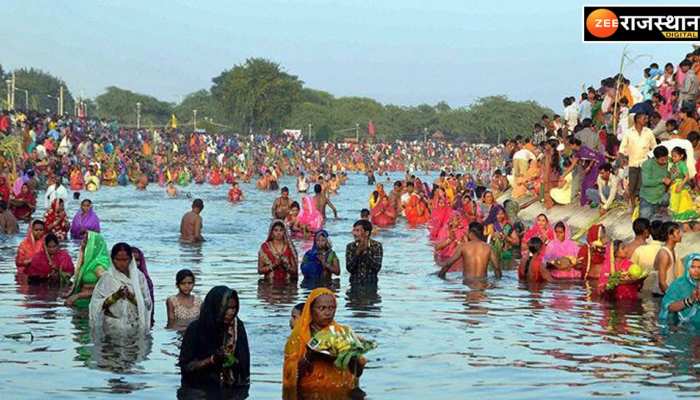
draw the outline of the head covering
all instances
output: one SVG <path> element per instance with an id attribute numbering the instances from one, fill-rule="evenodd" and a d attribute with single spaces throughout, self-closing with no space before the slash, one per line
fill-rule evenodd
<path id="1" fill-rule="evenodd" d="M 275 225 L 279 224 L 283 227 L 284 235 L 283 240 L 291 251 L 295 259 L 297 258 L 297 252 L 295 247 L 289 235 L 288 230 L 283 220 L 278 219 L 274 219 L 271 223 L 268 230 L 268 234 L 266 242 L 272 242 L 273 229 Z"/>
<path id="2" fill-rule="evenodd" d="M 557 238 L 556 231 L 553 239 L 547 245 L 544 255 L 543 260 L 545 263 L 551 261 L 564 257 L 576 257 L 579 249 L 579 247 L 577 243 L 570 239 L 570 230 L 567 224 L 562 221 L 561 222 L 564 226 L 564 239 L 562 242 Z"/>
<path id="3" fill-rule="evenodd" d="M 78 261 L 78 270 L 76 274 L 76 280 L 74 286 L 73 294 L 80 292 L 85 276 L 89 273 L 95 273 L 96 268 L 100 267 L 106 270 L 111 266 L 111 261 L 107 245 L 102 235 L 92 231 L 88 231 L 87 242 L 82 255 L 82 259 Z"/>
<path id="4" fill-rule="evenodd" d="M 312 248 L 304 255 L 301 267 L 301 270 L 305 278 L 316 278 L 320 277 L 323 271 L 323 266 L 319 260 L 319 250 L 317 242 L 318 238 L 322 236 L 327 239 L 328 243 L 325 256 L 327 262 L 331 262 L 335 253 L 332 250 L 332 244 L 329 238 L 328 232 L 324 230 L 320 230 L 315 234 Z"/>
<path id="5" fill-rule="evenodd" d="M 87 213 L 82 212 L 82 210 L 76 213 L 73 219 L 71 226 L 71 238 L 76 239 L 82 239 L 85 232 L 92 231 L 97 232 L 101 231 L 99 218 L 94 211 L 94 210 L 91 206 Z"/>
<path id="6" fill-rule="evenodd" d="M 147 284 L 150 295 L 151 303 L 154 304 L 154 286 L 152 280 L 149 275 L 144 254 L 140 249 L 136 247 L 132 247 L 132 253 L 135 258 L 136 264 L 139 271 L 141 271 L 146 279 Z M 151 312 L 151 325 L 153 325 L 155 321 L 154 318 L 154 307 L 152 307 Z"/>
<path id="7" fill-rule="evenodd" d="M 499 222 L 497 216 L 500 210 L 505 213 L 505 209 L 499 204 L 495 204 L 491 207 L 487 217 L 486 217 L 484 221 L 484 225 L 493 225 L 494 232 L 500 232 L 503 228 Z"/>
<path id="8" fill-rule="evenodd" d="M 33 235 L 33 223 L 38 220 L 33 220 L 28 226 L 27 233 L 24 239 L 19 243 L 16 259 L 19 274 L 24 274 L 24 266 L 20 267 L 19 263 L 24 263 L 31 260 L 35 254 L 43 250 L 43 236 L 36 240 Z"/>
<path id="9" fill-rule="evenodd" d="M 695 303 L 690 307 L 686 308 L 678 312 L 673 312 L 669 311 L 669 306 L 673 303 L 689 297 L 698 285 L 698 281 L 692 278 L 690 274 L 690 268 L 694 260 L 700 260 L 700 253 L 695 252 L 688 255 L 684 261 L 684 274 L 672 282 L 663 298 L 659 318 L 660 322 L 682 324 L 690 322 L 696 327 L 700 327 L 700 321 L 698 311 L 700 307 L 699 303 Z"/>
<path id="10" fill-rule="evenodd" d="M 535 219 L 533 224 L 525 233 L 523 237 L 522 243 L 527 243 L 531 238 L 535 237 L 539 237 L 543 239 L 543 242 L 547 242 L 554 239 L 554 232 L 548 218 L 545 214 L 539 214 Z M 538 225 L 537 220 L 540 216 L 545 216 L 547 223 L 545 228 L 543 229 Z"/>

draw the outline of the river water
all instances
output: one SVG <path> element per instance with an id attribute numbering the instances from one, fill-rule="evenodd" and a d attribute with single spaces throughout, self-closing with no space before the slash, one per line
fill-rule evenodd
<path id="1" fill-rule="evenodd" d="M 515 271 L 508 271 L 485 292 L 465 288 L 459 276 L 438 280 L 426 229 L 410 229 L 402 223 L 377 235 L 384 246 L 384 263 L 378 287 L 350 287 L 344 270 L 337 285 L 338 308 L 336 320 L 377 341 L 380 347 L 367 355 L 370 362 L 360 384 L 371 399 L 422 398 L 445 399 L 486 397 L 490 399 L 543 398 L 571 399 L 620 397 L 642 399 L 700 396 L 699 374 L 700 338 L 680 332 L 661 335 L 656 322 L 658 302 L 650 298 L 634 309 L 619 309 L 590 300 L 583 285 L 553 285 L 532 288 L 517 282 Z M 259 282 L 256 270 L 257 250 L 267 233 L 270 206 L 277 194 L 259 192 L 250 185 L 242 185 L 247 199 L 237 206 L 226 203 L 227 186 L 192 185 L 184 190 L 205 200 L 204 232 L 207 242 L 200 247 L 185 247 L 178 243 L 180 216 L 190 208 L 190 198 L 166 199 L 163 189 L 152 184 L 147 192 L 137 192 L 132 188 L 107 188 L 84 196 L 92 198 L 109 245 L 122 240 L 143 249 L 155 287 L 156 321 L 150 342 L 126 345 L 93 344 L 85 317 L 64 306 L 54 290 L 18 285 L 14 276 L 14 254 L 21 237 L 4 238 L 0 243 L 0 378 L 4 398 L 112 398 L 129 394 L 138 398 L 175 398 L 181 382 L 176 362 L 181 334 L 166 329 L 165 299 L 176 292 L 174 277 L 178 268 L 191 268 L 197 276 L 196 292 L 203 298 L 209 288 L 222 283 L 238 290 L 240 297 L 240 318 L 246 323 L 252 356 L 250 399 L 275 399 L 281 396 L 281 372 L 290 308 L 309 294 L 306 288 L 277 288 Z M 341 217 L 326 224 L 343 266 L 345 244 L 351 240 L 350 228 L 371 192 L 363 175 L 353 175 L 334 200 Z M 71 216 L 79 205 L 72 201 L 68 209 Z M 311 244 L 298 243 L 300 254 Z M 292 179 L 286 178 L 281 183 L 294 187 Z M 69 245 L 72 256 L 77 254 L 75 243 Z"/>

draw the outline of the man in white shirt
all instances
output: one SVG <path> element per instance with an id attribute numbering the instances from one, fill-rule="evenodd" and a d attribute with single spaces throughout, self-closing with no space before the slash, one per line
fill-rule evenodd
<path id="1" fill-rule="evenodd" d="M 618 193 L 618 191 L 620 180 L 616 175 L 612 173 L 612 168 L 611 164 L 608 163 L 601 165 L 597 180 L 598 189 L 592 188 L 587 189 L 586 194 L 593 204 L 599 204 L 600 206 L 599 210 L 601 215 L 606 213 L 613 204 L 616 199 L 621 198 Z"/>
<path id="2" fill-rule="evenodd" d="M 568 132 L 573 132 L 574 127 L 578 124 L 578 108 L 574 98 L 568 97 L 563 100 L 564 110 L 564 118 L 565 126 Z"/>
<path id="3" fill-rule="evenodd" d="M 641 164 L 648 159 L 648 153 L 656 147 L 656 140 L 651 130 L 647 127 L 648 117 L 645 113 L 637 113 L 634 117 L 634 126 L 624 132 L 618 153 L 628 158 L 629 173 L 628 171 L 629 181 L 628 188 L 631 208 L 635 207 L 641 184 Z"/>
<path id="4" fill-rule="evenodd" d="M 67 189 L 63 185 L 61 176 L 58 176 L 56 182 L 48 187 L 45 194 L 45 205 L 47 209 L 50 207 L 53 200 L 58 199 L 63 199 L 64 203 L 64 206 L 66 206 L 69 198 Z"/>
<path id="5" fill-rule="evenodd" d="M 513 174 L 514 178 L 524 176 L 529 166 L 529 162 L 536 159 L 535 155 L 532 152 L 525 148 L 521 144 L 517 144 L 519 149 L 513 154 Z"/>

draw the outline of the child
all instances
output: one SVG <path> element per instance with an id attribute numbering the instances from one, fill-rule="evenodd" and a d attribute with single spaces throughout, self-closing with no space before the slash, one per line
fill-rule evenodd
<path id="1" fill-rule="evenodd" d="M 234 181 L 228 193 L 228 201 L 232 203 L 234 203 L 238 202 L 242 199 L 243 195 L 243 194 L 236 181 Z"/>
<path id="2" fill-rule="evenodd" d="M 686 162 L 687 156 L 686 151 L 680 147 L 674 147 L 671 152 L 671 157 L 672 161 L 669 167 L 669 172 L 673 183 L 669 189 L 670 197 L 669 212 L 674 222 L 682 223 L 685 231 L 690 231 L 688 223 L 695 220 L 699 217 L 695 209 L 694 203 L 689 191 L 688 182 L 690 178 Z"/>
<path id="3" fill-rule="evenodd" d="M 292 331 L 296 322 L 301 315 L 302 312 L 304 307 L 305 303 L 299 303 L 295 305 L 291 311 L 291 315 L 289 323 L 290 327 Z"/>
<path id="4" fill-rule="evenodd" d="M 166 301 L 168 320 L 167 328 L 184 329 L 195 319 L 198 318 L 201 302 L 200 298 L 192 294 L 195 282 L 195 277 L 192 271 L 188 269 L 182 269 L 176 273 L 176 286 L 179 290 L 178 294 L 168 297 Z"/>

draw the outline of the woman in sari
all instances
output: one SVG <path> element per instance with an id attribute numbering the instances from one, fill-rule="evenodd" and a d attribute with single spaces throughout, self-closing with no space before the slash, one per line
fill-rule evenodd
<path id="1" fill-rule="evenodd" d="M 68 236 L 68 232 L 71 228 L 64 206 L 64 199 L 54 199 L 44 215 L 44 221 L 46 225 L 46 229 L 47 233 L 51 233 L 57 236 L 58 240 L 65 240 Z"/>
<path id="2" fill-rule="evenodd" d="M 301 209 L 298 218 L 300 225 L 305 228 L 307 232 L 314 233 L 323 227 L 324 220 L 323 216 L 315 205 L 314 196 L 305 196 L 302 200 Z"/>
<path id="3" fill-rule="evenodd" d="M 100 233 L 100 221 L 93 209 L 91 200 L 86 199 L 81 202 L 81 209 L 74 217 L 71 226 L 71 239 L 83 239 L 89 230 L 90 231 Z"/>
<path id="4" fill-rule="evenodd" d="M 250 355 L 247 336 L 244 324 L 238 317 L 240 306 L 237 292 L 225 286 L 216 286 L 209 291 L 202 304 L 198 318 L 189 324 L 183 336 L 179 357 L 179 362 L 183 385 L 206 388 L 229 387 L 242 387 L 250 384 Z"/>
<path id="5" fill-rule="evenodd" d="M 586 242 L 579 250 L 577 260 L 584 279 L 589 279 L 598 280 L 600 275 L 601 267 L 605 259 L 605 253 L 607 241 L 605 227 L 600 224 L 595 224 L 588 229 L 586 238 Z"/>
<path id="6" fill-rule="evenodd" d="M 358 387 L 359 380 L 367 360 L 362 356 L 354 357 L 347 370 L 336 367 L 334 361 L 330 356 L 310 350 L 308 346 L 309 342 L 315 334 L 324 330 L 347 330 L 351 328 L 335 323 L 336 302 L 334 293 L 330 290 L 325 288 L 317 288 L 310 293 L 285 347 L 283 374 L 283 387 L 285 398 L 294 398 L 298 395 L 307 392 L 329 395 L 344 398 L 354 389 Z"/>
<path id="7" fill-rule="evenodd" d="M 323 229 L 315 234 L 312 248 L 305 253 L 301 265 L 301 271 L 305 279 L 318 280 L 328 280 L 334 275 L 340 275 L 339 259 L 334 251 L 333 251 L 328 232 Z"/>
<path id="8" fill-rule="evenodd" d="M 510 222 L 507 214 L 504 208 L 500 205 L 496 204 L 491 209 L 489 216 L 484 220 L 485 232 L 485 236 L 489 237 L 490 244 L 492 249 L 495 253 L 501 265 L 510 265 L 513 258 L 512 249 L 520 245 L 520 240 L 519 236 Z"/>
<path id="9" fill-rule="evenodd" d="M 427 206 L 424 201 L 422 197 L 414 193 L 410 197 L 404 209 L 407 221 L 410 226 L 415 226 L 424 224 L 428 222 L 430 218 L 430 214 Z"/>
<path id="10" fill-rule="evenodd" d="M 546 246 L 548 243 L 554 239 L 554 232 L 549 222 L 548 217 L 544 214 L 539 214 L 536 218 L 531 228 L 526 231 L 523 237 L 522 242 L 527 244 L 531 238 L 535 237 L 539 237 Z M 522 255 L 524 258 L 527 254 L 528 249 L 524 245 L 522 251 Z"/>
<path id="11" fill-rule="evenodd" d="M 6 203 L 10 202 L 9 201 L 11 192 L 11 188 L 8 183 L 7 179 L 5 175 L 0 175 L 0 200 L 4 201 Z"/>
<path id="12" fill-rule="evenodd" d="M 370 222 L 374 225 L 381 227 L 386 227 L 395 224 L 397 216 L 396 212 L 388 196 L 383 196 L 375 206 L 370 212 Z"/>
<path id="13" fill-rule="evenodd" d="M 643 283 L 643 279 L 629 279 L 619 278 L 619 282 L 614 288 L 608 288 L 608 284 L 615 273 L 620 273 L 627 272 L 632 264 L 625 243 L 619 240 L 615 240 L 614 242 L 607 245 L 604 261 L 601 267 L 598 283 L 598 291 L 601 295 L 608 296 L 612 299 L 618 301 L 636 301 L 638 298 L 638 293 Z"/>
<path id="14" fill-rule="evenodd" d="M 66 250 L 60 249 L 59 244 L 59 240 L 56 235 L 49 233 L 43 239 L 44 244 L 43 248 L 35 253 L 28 268 L 24 271 L 30 281 L 40 282 L 41 281 L 49 281 L 50 283 L 61 284 L 64 278 L 68 281 L 74 272 L 74 266 L 71 258 Z"/>
<path id="15" fill-rule="evenodd" d="M 27 183 L 22 183 L 19 193 L 12 193 L 10 197 L 9 208 L 17 220 L 30 221 L 33 213 L 36 209 L 36 196 Z"/>
<path id="16" fill-rule="evenodd" d="M 457 248 L 467 232 L 468 224 L 458 211 L 452 211 L 452 214 L 448 221 L 439 232 L 436 238 L 435 251 L 435 260 L 440 265 L 453 257 Z M 454 272 L 463 270 L 461 257 L 451 265 L 448 272 Z"/>
<path id="17" fill-rule="evenodd" d="M 264 276 L 265 279 L 271 279 L 277 281 L 296 280 L 298 277 L 298 262 L 296 250 L 287 233 L 284 223 L 280 220 L 274 220 L 270 226 L 267 239 L 261 246 L 258 255 L 258 273 Z"/>
<path id="18" fill-rule="evenodd" d="M 429 234 L 430 240 L 436 240 L 438 235 L 444 224 L 446 224 L 452 214 L 452 209 L 443 190 L 439 186 L 435 186 L 431 202 L 431 217 L 429 225 Z"/>
<path id="19" fill-rule="evenodd" d="M 492 207 L 496 204 L 495 199 L 492 192 L 487 190 L 482 194 L 481 201 L 479 204 L 479 207 L 477 211 L 478 215 L 483 219 L 487 218 L 490 215 Z"/>
<path id="20" fill-rule="evenodd" d="M 15 261 L 17 269 L 17 274 L 24 275 L 32 260 L 35 254 L 43 250 L 43 238 L 45 234 L 45 225 L 43 221 L 39 220 L 34 220 L 31 225 L 24 240 L 19 244 Z"/>
<path id="21" fill-rule="evenodd" d="M 114 334 L 146 334 L 151 327 L 151 310 L 153 306 L 145 277 L 138 269 L 132 254 L 132 247 L 122 242 L 113 246 L 111 253 L 111 261 L 112 265 L 99 279 L 93 291 L 89 306 L 90 325 L 95 333 Z"/>
<path id="22" fill-rule="evenodd" d="M 77 270 L 75 274 L 75 280 L 69 296 L 66 300 L 65 304 L 70 307 L 75 307 L 79 309 L 87 309 L 94 289 L 100 277 L 110 268 L 111 264 L 109 253 L 105 240 L 99 233 L 88 231 L 88 233 L 81 243 L 81 247 L 77 264 Z"/>
<path id="23" fill-rule="evenodd" d="M 523 257 L 518 268 L 518 276 L 520 280 L 535 283 L 546 282 L 550 282 L 552 279 L 543 262 L 544 250 L 546 246 L 540 237 L 534 236 L 527 243 L 527 255 Z"/>
<path id="24" fill-rule="evenodd" d="M 570 239 L 570 231 L 567 225 L 562 221 L 558 221 L 554 227 L 554 238 L 549 243 L 544 253 L 543 261 L 550 270 L 551 277 L 556 280 L 573 279 L 581 279 L 582 275 L 581 271 L 577 262 L 579 247 L 577 243 Z"/>
<path id="25" fill-rule="evenodd" d="M 659 315 L 659 322 L 670 325 L 688 325 L 692 328 L 696 329 L 700 329 L 700 299 L 700 289 L 697 288 L 700 283 L 700 253 L 691 253 L 684 259 L 684 271 L 683 275 L 674 280 L 666 292 L 663 298 Z"/>
<path id="26" fill-rule="evenodd" d="M 132 254 L 138 269 L 144 276 L 146 280 L 150 296 L 151 304 L 155 304 L 154 301 L 154 287 L 153 282 L 148 272 L 145 257 L 143 253 L 140 249 L 136 247 L 132 247 Z M 151 309 L 151 327 L 154 323 L 154 306 Z"/>

